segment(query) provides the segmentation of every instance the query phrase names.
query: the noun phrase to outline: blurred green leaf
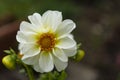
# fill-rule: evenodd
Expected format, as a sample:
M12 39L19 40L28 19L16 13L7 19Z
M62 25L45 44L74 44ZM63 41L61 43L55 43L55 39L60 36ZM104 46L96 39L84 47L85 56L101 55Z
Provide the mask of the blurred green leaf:
M64 14L64 15L72 17L70 16L79 12L78 11L79 7L76 5L75 4L72 0L60 0L62 1L56 0L0 0L0 9L1 15L3 12L3 14L8 12L13 14L17 17L20 18L24 18L31 14L35 12L39 12L40 14L46 11L47 10L58 10L63 12ZM61 5L63 6L60 6Z
M5 53L10 54L16 54L14 50L11 48L9 49L11 50L4 50Z
M4 50L4 52L8 54L12 54L10 50Z
M37 80L66 80L67 74L65 71L59 72L55 71L53 72L52 72L41 74L39 79Z

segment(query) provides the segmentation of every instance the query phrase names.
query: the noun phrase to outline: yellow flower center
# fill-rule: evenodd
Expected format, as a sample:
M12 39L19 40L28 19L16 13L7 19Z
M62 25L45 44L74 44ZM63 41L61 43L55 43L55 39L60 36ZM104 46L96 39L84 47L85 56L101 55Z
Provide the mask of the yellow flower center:
M40 46L42 51L51 51L52 49L55 45L55 38L54 34L50 33L43 33L40 37L38 43Z

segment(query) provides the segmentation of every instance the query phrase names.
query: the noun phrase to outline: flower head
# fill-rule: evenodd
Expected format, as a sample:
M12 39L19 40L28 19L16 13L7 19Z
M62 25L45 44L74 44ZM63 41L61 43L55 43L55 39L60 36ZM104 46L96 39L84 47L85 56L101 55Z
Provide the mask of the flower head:
M64 70L67 66L68 62L68 57L75 55L76 51L76 43L72 36L71 35L72 30L76 27L75 23L71 20L69 19L62 21L62 16L61 12L57 11L49 11L51 10L47 11L41 16L40 14L36 13L35 13L32 15L28 16L28 18L30 21L30 23L25 21L21 22L20 26L20 30L18 32L16 37L18 42L19 42L19 48L20 52L23 56L22 57L22 61L27 64L30 65L32 65L35 71L36 70L38 72L48 72L53 70L54 66L55 66L58 71Z

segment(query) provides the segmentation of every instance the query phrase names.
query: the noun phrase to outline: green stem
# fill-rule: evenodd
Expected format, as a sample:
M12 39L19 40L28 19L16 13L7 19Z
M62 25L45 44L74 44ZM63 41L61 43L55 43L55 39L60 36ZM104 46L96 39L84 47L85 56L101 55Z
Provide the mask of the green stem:
M29 79L30 80L35 80L34 77L32 69L25 64L23 62L23 64L26 69Z

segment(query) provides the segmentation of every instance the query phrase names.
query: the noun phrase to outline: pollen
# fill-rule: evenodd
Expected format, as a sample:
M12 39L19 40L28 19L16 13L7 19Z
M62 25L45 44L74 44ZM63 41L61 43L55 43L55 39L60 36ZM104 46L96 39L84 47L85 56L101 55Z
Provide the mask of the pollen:
M40 46L42 51L51 51L52 49L53 48L54 48L56 40L55 39L55 35L51 33L45 33L41 34L41 35L38 42L37 42Z

